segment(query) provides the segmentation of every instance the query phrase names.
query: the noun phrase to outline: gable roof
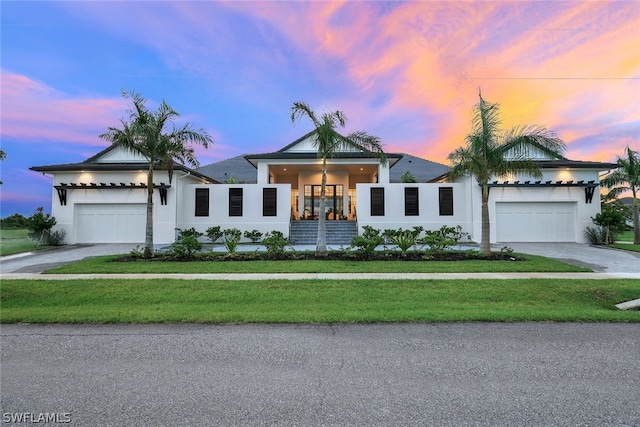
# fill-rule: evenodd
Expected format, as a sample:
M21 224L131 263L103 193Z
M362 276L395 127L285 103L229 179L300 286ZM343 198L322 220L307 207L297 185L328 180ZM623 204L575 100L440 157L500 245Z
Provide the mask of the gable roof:
M98 153L81 162L75 163L59 164L39 166L33 166L28 169L40 172L63 172L86 171L127 171L148 170L148 162L144 161L129 161L99 162L98 160L107 154L111 153L116 147L111 145ZM173 167L174 171L182 171L208 182L218 183L208 176L200 173L195 170L188 167L177 162L173 162ZM164 169L155 169L159 171Z

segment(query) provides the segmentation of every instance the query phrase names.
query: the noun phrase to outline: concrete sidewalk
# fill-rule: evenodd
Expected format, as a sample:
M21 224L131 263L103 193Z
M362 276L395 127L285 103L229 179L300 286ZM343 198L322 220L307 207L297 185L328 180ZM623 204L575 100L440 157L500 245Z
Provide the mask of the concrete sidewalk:
M31 280L114 279L141 280L162 279L201 280L230 280L234 281L251 280L355 280L454 280L463 279L491 279L495 280L508 279L572 279L576 280L633 279L640 279L640 273L579 273L527 272L521 273L500 272L496 273L267 273L250 273L246 274L238 273L204 274L54 274L16 273L0 274L0 280L24 279Z

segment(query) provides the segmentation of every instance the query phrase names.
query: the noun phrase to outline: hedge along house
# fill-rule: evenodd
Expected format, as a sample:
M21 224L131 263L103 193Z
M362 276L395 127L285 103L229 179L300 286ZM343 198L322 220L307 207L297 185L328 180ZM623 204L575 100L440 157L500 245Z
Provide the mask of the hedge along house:
M447 166L406 154L388 153L388 163L382 166L378 160L358 151L342 152L327 160L327 203L325 212L319 212L321 164L309 133L276 152L238 156L193 170L176 164L173 182L169 183L166 171L155 171L154 179L154 242L161 245L176 241L176 229L194 228L202 232L213 226L265 232L279 230L298 244L314 244L318 215L324 215L327 220L327 241L329 245L348 245L351 237L368 225L378 229L407 228L420 225L428 229L460 225L473 241L479 241L481 229L481 189L470 177L452 183L446 180ZM144 241L146 190L146 162L120 149L110 147L81 163L33 167L34 171L51 174L53 178L52 214L58 221L56 228L66 230L66 243L140 243ZM491 184L489 204L492 242L584 242L583 229L592 224L591 217L600 212L599 173L617 167L610 163L572 161L561 159L537 159L545 177L536 180L523 176L496 178ZM418 183L401 183L401 175L408 171L417 179Z

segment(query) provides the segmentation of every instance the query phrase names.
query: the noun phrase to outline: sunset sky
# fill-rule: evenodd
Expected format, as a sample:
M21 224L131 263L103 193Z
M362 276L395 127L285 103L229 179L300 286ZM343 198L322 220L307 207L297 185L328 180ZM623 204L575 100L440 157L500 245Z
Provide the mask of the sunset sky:
M121 89L140 91L152 109L163 99L183 115L178 125L187 121L207 130L216 142L207 150L197 150L201 166L244 153L260 153L279 149L312 129L308 122L290 123L290 108L294 101L304 101L317 111L342 110L349 119L345 131L364 130L381 138L387 152L404 152L446 164L447 154L464 143L480 87L485 100L500 103L505 129L515 125L537 124L554 131L568 144L567 157L577 160L614 161L627 145L640 150L640 1L514 1L325 2L245 1L1 1L1 144L8 157L1 164L0 217L19 212L29 217L39 205L51 210L51 178L29 170L31 166L81 162L109 145L97 137L110 126L118 126L130 104L121 96Z

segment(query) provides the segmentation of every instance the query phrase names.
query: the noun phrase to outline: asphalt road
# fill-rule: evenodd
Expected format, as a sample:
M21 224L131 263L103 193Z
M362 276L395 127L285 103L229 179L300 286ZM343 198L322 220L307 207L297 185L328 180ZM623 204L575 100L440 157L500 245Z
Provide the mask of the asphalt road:
M1 331L1 401L3 422L19 413L35 419L43 414L53 414L75 426L247 426L280 425L312 426L325 425L380 426L421 425L538 426L543 425L640 426L640 326L633 324L520 323L460 323L454 324L284 325L3 325Z

